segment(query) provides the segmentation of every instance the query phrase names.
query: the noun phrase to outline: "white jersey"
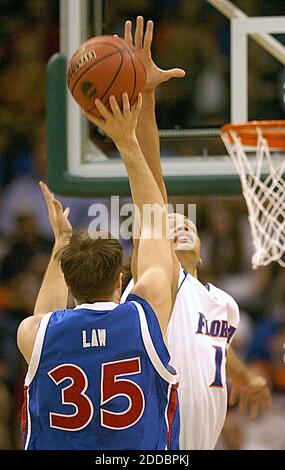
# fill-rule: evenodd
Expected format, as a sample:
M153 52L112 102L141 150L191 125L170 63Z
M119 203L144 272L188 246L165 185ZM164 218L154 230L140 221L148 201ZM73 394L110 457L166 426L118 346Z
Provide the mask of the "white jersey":
M168 347L171 357L171 363L179 375L179 389L178 387L181 425L180 432L180 450L191 450L214 449L224 423L227 407L226 373L225 369L227 349L239 322L239 309L233 298L223 291L210 284L204 285L194 277L180 269L177 297L167 331L168 341ZM127 287L122 297L123 303L133 287L133 280Z

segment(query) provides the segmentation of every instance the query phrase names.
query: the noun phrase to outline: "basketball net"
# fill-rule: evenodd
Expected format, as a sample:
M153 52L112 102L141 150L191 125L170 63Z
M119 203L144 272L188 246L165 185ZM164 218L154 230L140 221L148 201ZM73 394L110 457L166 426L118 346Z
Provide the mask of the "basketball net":
M248 210L248 215L255 252L252 257L252 266L255 270L260 266L268 265L271 261L276 261L283 267L285 267L284 253L285 249L285 181L283 177L285 170L285 156L276 164L272 157L267 140L264 136L261 128L256 127L256 136L257 138L256 147L246 147L236 131L232 129L222 130L221 135L225 145L240 177L242 187L242 191L245 198ZM256 152L256 159L252 154L254 149ZM265 167L267 176L264 177L264 169Z

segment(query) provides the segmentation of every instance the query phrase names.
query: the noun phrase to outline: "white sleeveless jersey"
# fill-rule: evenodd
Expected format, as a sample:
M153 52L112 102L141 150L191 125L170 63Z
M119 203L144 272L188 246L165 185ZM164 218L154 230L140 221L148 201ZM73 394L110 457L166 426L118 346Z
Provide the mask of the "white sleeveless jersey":
M194 277L180 269L177 297L167 331L168 341L168 347L171 357L171 363L179 375L179 389L178 387L181 425L180 432L180 450L191 450L214 449L223 426L226 414L227 406L226 371L225 371L227 348L238 325L239 319L239 309L233 298L223 291L210 284L204 285ZM123 303L133 287L132 280L127 287L122 297Z

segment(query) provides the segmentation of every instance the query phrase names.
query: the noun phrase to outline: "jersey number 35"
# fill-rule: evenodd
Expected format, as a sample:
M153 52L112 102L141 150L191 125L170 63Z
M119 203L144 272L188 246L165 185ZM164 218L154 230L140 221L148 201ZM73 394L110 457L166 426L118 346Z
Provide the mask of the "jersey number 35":
M143 413L145 406L145 401L143 392L139 385L132 380L120 378L123 376L137 374L141 373L140 357L114 362L103 363L101 367L101 391L100 414L100 424L104 427L116 430L121 430L132 426L139 421ZM76 365L72 364L61 364L48 372L48 375L53 381L57 385L68 379L72 382L61 390L61 401L63 405L73 405L76 411L72 414L62 414L51 412L49 413L50 427L68 431L78 431L83 429L89 424L93 417L94 413L94 406L92 401L86 393L88 386L88 378L84 371ZM117 396L125 396L129 401L129 406L124 412L112 412L104 409L104 405Z

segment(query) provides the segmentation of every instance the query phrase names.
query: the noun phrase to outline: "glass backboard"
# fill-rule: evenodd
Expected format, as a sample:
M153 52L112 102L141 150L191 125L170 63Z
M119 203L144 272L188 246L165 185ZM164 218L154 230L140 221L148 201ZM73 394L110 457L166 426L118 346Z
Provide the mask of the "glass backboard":
M219 2L243 8L241 15L229 11L219 11L216 7L217 0L197 0L190 2L163 2L163 10L161 3L149 1L124 3L107 0L61 0L61 51L50 60L47 71L48 103L48 180L52 189L59 194L90 195L130 194L125 169L113 144L93 126L89 124L67 90L66 81L66 65L69 58L84 40L98 34L123 34L123 26L126 19L134 20L138 13L155 21L153 48L154 60L163 68L181 67L186 69L187 78L162 85L157 92L157 118L160 131L162 164L166 182L170 194L233 194L241 192L239 178L220 138L220 127L227 122L254 119L280 119L284 117L284 75L285 52L282 42L285 38L285 18L279 15L285 14L285 8L276 10L276 17L267 16L266 7L246 8L247 2ZM264 35L274 42L272 49L256 43L255 30L257 35ZM253 27L245 15L265 15ZM280 46L278 58L273 52ZM284 61L282 65L282 50L284 54ZM240 61L241 54L246 60Z

